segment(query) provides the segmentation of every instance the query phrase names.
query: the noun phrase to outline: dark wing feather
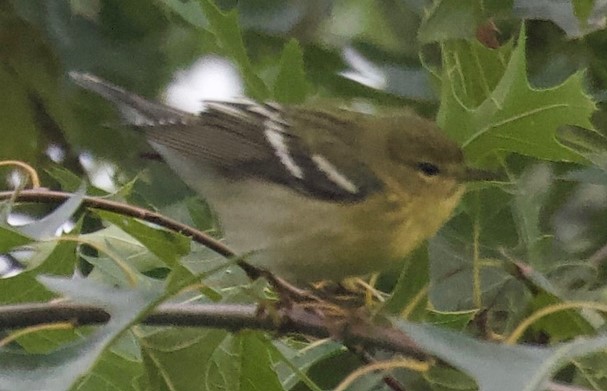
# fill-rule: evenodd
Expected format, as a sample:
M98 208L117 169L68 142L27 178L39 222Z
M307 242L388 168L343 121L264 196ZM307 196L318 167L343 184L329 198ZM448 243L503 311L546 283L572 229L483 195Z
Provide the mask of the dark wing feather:
M339 202L353 202L360 201L381 188L381 183L367 166L358 161L357 152L341 138L334 135L337 118L328 114L310 119L314 132L322 135L322 144L314 151L310 150L309 141L304 140L291 129L291 123L299 121L295 110L284 111L280 106L271 103L261 104L246 100L234 102L205 101L205 110L196 116L156 102L152 102L92 75L71 72L70 77L79 85L98 94L116 104L129 123L144 130L148 139L185 156L198 166L211 166L231 178L253 177L287 186L312 197ZM330 160L339 156L339 167Z

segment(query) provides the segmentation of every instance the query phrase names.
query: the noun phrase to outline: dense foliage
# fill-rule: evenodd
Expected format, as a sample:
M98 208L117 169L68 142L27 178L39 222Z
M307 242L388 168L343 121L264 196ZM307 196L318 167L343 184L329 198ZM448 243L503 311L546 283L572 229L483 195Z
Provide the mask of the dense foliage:
M384 293L369 306L435 359L419 362L386 350L367 349L379 370L363 374L350 385L351 390L389 389L392 380L406 390L481 390L607 389L605 315L607 308L607 148L604 101L607 94L607 3L603 0L432 0L246 0L50 0L35 2L11 0L0 2L0 172L6 188L0 227L0 253L20 271L0 280L0 390L312 390L331 389L367 363L336 340L314 341L302 335L197 327L151 327L139 323L161 302L265 304L271 298L264 281L249 282L236 264L179 232L143 222L132 215L91 207L84 194L149 209L217 237L221 236L209 208L180 182L161 161L149 158L150 150L140 135L122 128L112 106L72 85L67 76L69 70L86 70L153 98L183 70L203 58L224 58L234 64L247 97L290 103L329 101L349 107L388 111L408 106L435 120L462 147L470 164L503 171L508 179L500 183L472 186L450 222L429 242L403 262L404 268L378 277L374 285ZM113 319L103 325L76 327L70 323L48 323L25 329L7 323L2 310L13 304L47 303L65 296L73 302L102 307ZM37 183L16 160L34 167L42 187L73 193L60 207L55 198L39 196L36 203L6 200L13 188ZM71 230L56 234L67 220ZM22 227L8 222L32 221Z

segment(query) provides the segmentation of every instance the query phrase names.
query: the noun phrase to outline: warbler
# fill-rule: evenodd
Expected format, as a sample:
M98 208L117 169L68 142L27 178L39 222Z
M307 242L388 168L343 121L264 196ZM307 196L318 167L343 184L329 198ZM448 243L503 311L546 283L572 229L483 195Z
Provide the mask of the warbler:
M447 220L464 193L466 181L487 178L486 172L469 168L465 164L462 150L439 129L435 123L408 111L398 115L376 116L335 108L311 108L248 100L228 101L205 101L201 112L195 115L146 99L90 74L71 72L70 77L79 85L98 94L117 105L130 125L143 131L149 143L188 185L205 199L218 216L227 244L249 263L295 283L329 280L337 281L386 269L398 263L424 240L432 236Z

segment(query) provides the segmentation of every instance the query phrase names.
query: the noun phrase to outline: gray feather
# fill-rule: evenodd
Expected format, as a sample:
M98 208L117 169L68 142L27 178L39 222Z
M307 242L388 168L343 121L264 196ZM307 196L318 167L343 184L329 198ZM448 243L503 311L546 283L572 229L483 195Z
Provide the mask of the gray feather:
M303 118L295 118L297 110L290 109L285 111L281 106L270 103L258 103L248 100L232 102L206 101L204 110L197 116L162 104L150 101L90 74L70 72L70 77L81 87L94 92L117 105L127 123L145 131L146 137L159 153L170 163L176 160L168 154L178 154L180 162L187 162L191 173L211 168L227 178L255 177L265 181L283 185L316 198L342 202L353 202L360 201L381 188L382 184L364 164L358 162L356 151L338 137L331 137L335 127L344 128L333 116L309 118L316 131L325 135L318 151L311 151L309 142L298 136L291 127L291 121L298 123ZM337 167L325 153L328 139L332 145L330 149L335 150L346 167ZM183 178L188 182L192 182L192 178Z

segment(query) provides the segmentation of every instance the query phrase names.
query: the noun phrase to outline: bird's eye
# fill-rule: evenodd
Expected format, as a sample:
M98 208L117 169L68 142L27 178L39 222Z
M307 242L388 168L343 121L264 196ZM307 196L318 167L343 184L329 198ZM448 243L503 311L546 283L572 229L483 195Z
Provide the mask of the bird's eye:
M430 176L434 176L439 175L440 171L439 167L434 164L427 162L420 162L416 164L416 168L425 175Z

